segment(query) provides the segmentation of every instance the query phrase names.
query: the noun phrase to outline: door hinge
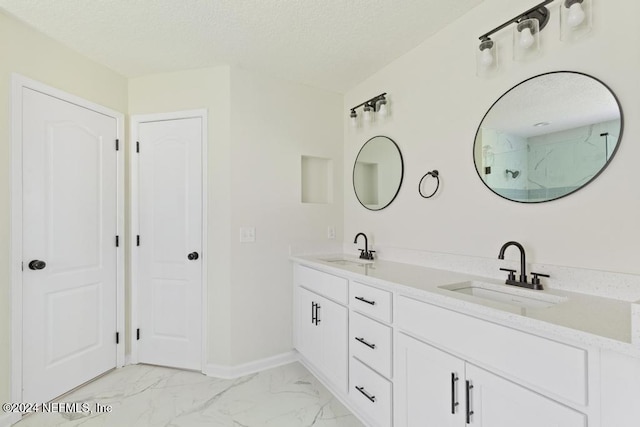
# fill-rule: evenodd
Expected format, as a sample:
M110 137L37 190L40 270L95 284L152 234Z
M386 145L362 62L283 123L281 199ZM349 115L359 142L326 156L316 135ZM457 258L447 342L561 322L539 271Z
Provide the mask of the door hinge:
M136 152L139 153L139 141L136 141Z
M119 247L119 237L117 234L115 239L116 247Z
M115 142L116 151L119 151L119 139L116 139Z
M136 331L136 340L140 340L140 330L139 327Z
M116 344L119 344L119 332L116 332Z
M140 246L140 235L137 235L136 238L136 246Z

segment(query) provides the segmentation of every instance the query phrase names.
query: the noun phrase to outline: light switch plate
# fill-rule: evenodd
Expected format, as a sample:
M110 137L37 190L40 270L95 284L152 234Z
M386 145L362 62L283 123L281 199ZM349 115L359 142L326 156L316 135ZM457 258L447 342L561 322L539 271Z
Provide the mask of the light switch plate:
M335 227L333 226L328 226L327 229L327 238L330 239L335 239Z
M240 230L240 242L243 243L251 243L255 242L255 227L241 227Z

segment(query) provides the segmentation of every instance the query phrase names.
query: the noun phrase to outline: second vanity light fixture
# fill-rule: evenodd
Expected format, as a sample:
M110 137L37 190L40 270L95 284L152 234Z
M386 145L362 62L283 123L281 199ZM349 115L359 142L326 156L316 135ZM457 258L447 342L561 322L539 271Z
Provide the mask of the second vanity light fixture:
M477 75L482 76L490 74L497 69L498 65L497 49L496 44L491 38L493 34L512 24L516 24L513 31L513 60L525 60L538 55L540 46L539 33L547 24L550 18L550 13L546 6L556 0L546 0L479 37L480 43L477 52ZM591 30L592 0L561 0L560 11L560 30L561 40L571 40L579 38Z
M385 92L351 108L350 115L351 123L352 127L358 127L358 115L356 111L358 108L363 107L363 122L369 122L373 121L373 116L376 112L379 116L383 117L387 116L388 112L386 96L388 94Z

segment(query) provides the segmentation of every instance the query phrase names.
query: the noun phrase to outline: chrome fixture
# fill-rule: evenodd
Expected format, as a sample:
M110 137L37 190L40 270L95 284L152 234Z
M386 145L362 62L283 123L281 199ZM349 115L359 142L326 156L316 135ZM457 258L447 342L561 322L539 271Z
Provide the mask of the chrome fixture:
M521 171L513 170L514 171L507 169L505 172L506 175L511 174L512 178L515 179L519 176L520 172Z
M533 278L531 283L528 284L526 272L526 258L525 251L522 245L514 241L508 241L501 248L498 257L500 260L504 260L504 251L510 246L514 246L518 248L520 252L520 265L521 263L519 280L516 280L515 274L516 270L500 268L500 270L509 272L508 277L505 282L507 285L511 285L538 290L542 290L543 287L540 281L539 277L551 277L545 274L532 272Z
M513 60L525 60L538 55L540 46L539 33L548 24L550 17L550 11L546 6L555 0L545 0L479 37L480 42L476 60L478 77L489 75L498 68L497 47L495 41L491 39L492 35L512 24L516 24L513 31ZM560 11L561 40L577 39L591 30L592 14L591 0L562 0Z
M372 254L376 251L370 250L368 248L368 240L367 235L361 232L356 235L354 240L354 244L356 244L358 240L358 237L363 236L365 241L365 248L363 249L358 249L361 251L360 254L359 258L361 259L372 260L374 259L374 255Z
M352 127L358 127L358 115L356 111L359 107L363 107L363 120L366 122L372 122L374 113L377 113L379 116L384 117L388 115L387 101L386 97L387 93L382 93L350 109L350 116Z

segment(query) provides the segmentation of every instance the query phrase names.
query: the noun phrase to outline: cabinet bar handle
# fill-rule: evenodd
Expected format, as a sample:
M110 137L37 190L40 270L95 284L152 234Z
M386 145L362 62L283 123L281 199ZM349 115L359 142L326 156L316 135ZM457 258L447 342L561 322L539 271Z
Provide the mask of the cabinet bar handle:
M355 296L357 297L354 298L360 301L364 302L371 305L375 305L377 303L374 301L370 301L362 297Z
M471 408L470 395L471 390L474 387L468 379L466 382L466 424L470 424L471 422L471 417L474 413L474 412Z
M457 402L456 395L456 383L458 380L458 378L455 373L451 372L451 414L455 414L456 412L456 407L460 404Z
M364 387L355 386L356 389L366 397L366 398L375 403L376 399L376 397L371 395L367 392L365 391Z
M374 344L368 343L364 338L356 337L355 336L355 340L356 340L361 343L372 349L375 349L376 347L376 345Z
M317 302L316 304L316 310L315 317L316 315L315 321L315 325L319 325L317 324L321 321L319 317L319 311L321 308L321 307Z
M311 322L312 324L316 324L316 315L317 317L316 310L316 303L314 302L312 302L312 317Z

